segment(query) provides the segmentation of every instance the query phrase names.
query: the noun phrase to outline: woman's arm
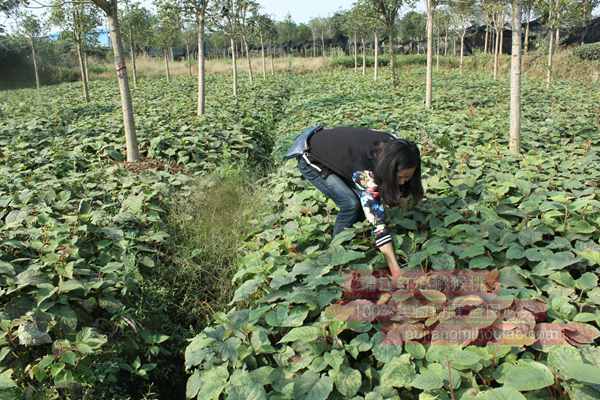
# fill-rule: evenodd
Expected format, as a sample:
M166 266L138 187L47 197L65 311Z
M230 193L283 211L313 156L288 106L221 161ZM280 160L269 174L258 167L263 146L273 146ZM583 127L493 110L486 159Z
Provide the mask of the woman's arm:
M353 180L360 193L360 200L367 220L374 225L375 246L382 252L394 281L400 276L401 272L395 254L391 235L386 228L384 218L384 208L380 198L377 185L376 185L371 171L358 171L353 174Z
M391 274L392 280L395 283L398 278L399 278L401 274L401 270L396 258L395 252L393 246L393 242L390 242L378 248L383 254L386 261Z

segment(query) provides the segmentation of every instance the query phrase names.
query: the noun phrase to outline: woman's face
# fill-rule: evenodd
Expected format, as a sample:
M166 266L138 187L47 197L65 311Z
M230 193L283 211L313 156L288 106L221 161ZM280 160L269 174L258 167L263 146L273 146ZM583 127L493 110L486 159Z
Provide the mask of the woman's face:
M403 185L407 183L413 176L416 170L416 167L411 167L413 168L408 168L399 170L397 174L397 177L399 185Z

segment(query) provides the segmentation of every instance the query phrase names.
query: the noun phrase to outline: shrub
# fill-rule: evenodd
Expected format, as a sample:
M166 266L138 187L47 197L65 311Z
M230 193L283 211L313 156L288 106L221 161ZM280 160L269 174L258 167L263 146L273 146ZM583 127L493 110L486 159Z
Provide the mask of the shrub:
M575 49L574 54L578 57L583 60L600 61L600 43L593 43L589 44L585 44Z
M406 55L397 55L396 60L396 66L415 65L426 65L427 62L426 55L418 54L410 54ZM331 65L335 67L352 68L354 67L354 56L343 56L334 58L331 62ZM389 65L389 58L386 54L382 56L379 56L379 65L384 67ZM370 56L367 56L365 61L366 67L374 67L374 57ZM450 57L440 57L440 64L444 65L448 65L452 64ZM362 57L359 53L358 63L359 68L362 67ZM435 57L434 62L435 64Z

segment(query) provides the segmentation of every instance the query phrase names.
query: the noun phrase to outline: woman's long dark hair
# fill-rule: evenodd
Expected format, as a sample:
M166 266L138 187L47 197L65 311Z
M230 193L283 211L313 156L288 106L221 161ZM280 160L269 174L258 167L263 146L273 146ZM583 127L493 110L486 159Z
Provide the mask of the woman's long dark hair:
M377 142L373 150L373 156L375 163L374 173L375 183L379 186L383 202L387 205L393 207L401 204L401 199L410 196L417 202L423 198L424 194L421 178L421 159L419 149L415 143L404 139L400 139L389 142ZM411 179L403 185L400 185L398 178L398 172L409 168L415 168L415 171Z

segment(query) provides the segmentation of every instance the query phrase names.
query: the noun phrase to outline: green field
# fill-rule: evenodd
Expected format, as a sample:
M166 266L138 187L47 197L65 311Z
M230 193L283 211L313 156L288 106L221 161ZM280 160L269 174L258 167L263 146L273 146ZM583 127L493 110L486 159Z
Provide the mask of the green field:
M145 399L196 397L200 399L487 399L600 399L600 293L597 274L600 260L600 85L558 80L547 90L541 81L523 79L522 156L508 153L508 81L494 81L486 74L443 72L435 76L433 110L424 109L424 67L401 72L399 86L392 87L387 68L378 82L347 70L274 76L251 84L243 79L238 100L230 96L230 78L217 74L208 79L207 117L194 116L195 82L188 78L142 80L132 95L143 161L136 165L124 163L124 138L116 83L109 80L91 81L92 102L83 103L77 83L2 93L0 110L0 398L34 398ZM342 289L345 272L385 270L384 258L372 248L368 224L362 223L330 243L336 207L300 177L294 162L280 159L295 135L318 122L327 126L350 125L389 131L418 142L422 153L426 199L415 208L390 213L397 253L407 270L424 272L447 270L498 271L500 308L490 317L466 327L459 315L440 315L431 305L448 305L437 293L413 293L429 314L400 321L350 320L341 308L349 302ZM428 340L437 327L450 321L479 333L513 330L518 325L561 332L553 346L518 335L513 342L430 344ZM402 324L423 334L417 338L400 337L394 345L383 344L386 333ZM415 300L398 297L398 306Z

